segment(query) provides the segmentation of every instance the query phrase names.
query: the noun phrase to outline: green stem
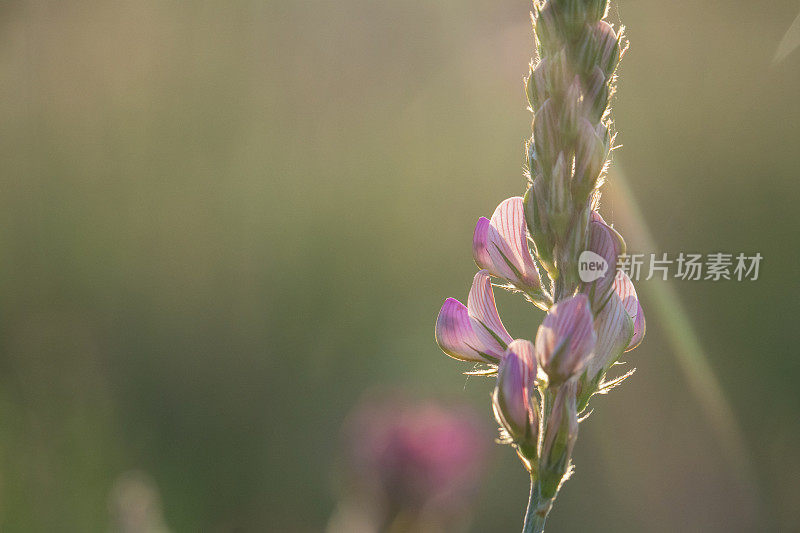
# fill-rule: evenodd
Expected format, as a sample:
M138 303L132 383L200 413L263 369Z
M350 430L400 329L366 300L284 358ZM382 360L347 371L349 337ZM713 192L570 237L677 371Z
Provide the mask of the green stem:
M523 533L543 533L547 517L551 508L552 502L542 498L539 489L539 485L534 476L532 474L531 479L531 487L527 511L523 528Z

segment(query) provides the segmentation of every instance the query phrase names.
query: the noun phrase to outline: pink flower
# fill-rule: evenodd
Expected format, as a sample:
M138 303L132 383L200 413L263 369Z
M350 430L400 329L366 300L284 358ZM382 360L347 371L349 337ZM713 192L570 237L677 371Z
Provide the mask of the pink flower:
M492 275L506 280L521 290L538 292L541 286L539 273L528 248L528 231L524 215L524 206L522 197L513 197L501 202L490 219L481 216L476 226L473 239L473 256L478 266L486 270Z
M415 511L423 507L431 506L438 511L467 504L474 494L486 459L485 433L481 424L469 411L449 408L429 401L413 401L400 394L393 394L381 389L375 397L366 397L344 425L345 445L351 468L361 488L371 496L386 500L386 507L390 510L399 505L403 511Z
M533 344L525 340L515 340L509 345L499 366L497 382L493 397L493 408L498 422L509 434L515 442L535 445L537 441L538 429L538 409L535 405L532 395L535 388L535 382L537 367Z
M588 229L588 250L598 255L604 259L607 265L607 269L604 275L595 281L581 283L581 291L588 296L592 304L592 308L596 314L606 303L613 289L614 280L616 276L618 256L625 252L625 244L623 239L614 229L610 227L596 211L592 211Z
M538 361L549 377L552 384L559 384L580 373L583 369L587 360L594 349L597 339L593 326L593 320L588 298L583 294L578 294L553 305L539 328L536 339L536 354Z
M507 347L513 340L502 323L498 314L488 271L482 270L475 275L466 306L452 298L448 298L443 305L437 318L435 329L436 340L441 349L449 356L459 360L498 364Z
M629 277L624 272L618 272L612 286L613 290L606 303L595 318L595 329L597 336L597 343L588 365L589 378L593 379L600 372L606 371L620 356L624 352L634 349L642 342L646 329L645 317L634 287Z

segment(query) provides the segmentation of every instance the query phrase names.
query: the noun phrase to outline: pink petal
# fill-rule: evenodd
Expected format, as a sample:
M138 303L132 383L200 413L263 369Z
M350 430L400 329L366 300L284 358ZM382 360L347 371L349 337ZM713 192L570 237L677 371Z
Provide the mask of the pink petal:
M528 376L525 363L517 354L509 349L501 361L498 371L497 385L499 392L499 406L505 420L513 425L514 432L519 433L524 432L528 418L527 381Z
M589 378L593 379L599 372L607 370L619 357L627 347L633 333L633 323L625 308L622 300L616 292L612 293L607 303L594 319L594 323L597 339L594 351L588 362L588 370Z
M488 271L482 269L474 277L472 287L469 294L467 307L470 317L478 324L474 324L474 329L484 348L483 352L503 353L508 345L513 339L504 326L498 314Z
M453 358L465 361L486 362L486 358L481 355L479 351L481 341L473 329L473 322L470 318L466 307L461 302L449 297L442 306L436 321L435 332L436 341L444 353Z
M536 376L537 362L535 356L535 347L530 341L517 339L510 343L507 348L506 353L512 352L516 354L519 359L524 363L526 370L529 374L530 381L527 382L528 385L532 384Z
M588 298L581 293L568 299L563 300L552 307L543 321L538 331L536 341L536 354L540 364L544 367L550 377L559 380L564 380L580 372L595 346L597 339L593 326L593 319L589 304ZM554 361L557 353L558 360Z
M645 332L645 322L643 310L640 304L634 285L628 276L624 272L619 272L614 281L614 287L615 291L620 298L627 313L633 321L634 332L630 342L625 351L629 351L633 349L642 342Z
M536 373L536 364L533 345L527 340L516 340L511 343L499 365L497 386L499 394L497 395L498 405L504 420L512 425L511 430L518 435L524 433L529 426L533 427L536 423L537 416L532 407L530 400L530 395L534 386Z
M489 271L494 276L505 279L521 288L539 289L540 283L539 273L528 248L528 231L524 216L524 206L522 197L515 197L506 200L499 205L490 220L483 218L479 219L473 237L473 255L478 266Z
M449 356L459 360L496 363L502 358L507 346L513 340L502 323L497 310L488 271L482 270L475 275L466 307L457 300L450 298L446 300L437 318L435 333L437 342L442 350Z
M539 287L539 274L528 247L528 232L524 214L524 202L522 197L512 197L502 202L496 209L491 219L491 226L495 228L512 252L513 257L508 257L512 262L521 275L521 280L525 285Z
M483 269L489 269L492 265L488 249L488 238L490 225L490 221L486 217L481 217L477 222L473 237L473 256L477 265Z
M646 332L646 325L644 313L640 303L637 302L638 306L636 317L634 319L634 333L628 346L625 351L629 351L639 346L643 340Z
M602 222L594 220L589 223L589 234L588 249L602 257L608 265L608 269L603 277L590 283L583 283L582 292L591 296L593 307L596 310L602 307L611 289L616 275L617 265L617 259L621 251L619 241L611 228Z

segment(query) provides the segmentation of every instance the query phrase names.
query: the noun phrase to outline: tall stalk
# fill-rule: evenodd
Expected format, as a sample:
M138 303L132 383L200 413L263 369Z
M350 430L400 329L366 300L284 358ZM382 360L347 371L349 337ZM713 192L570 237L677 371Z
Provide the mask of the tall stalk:
M560 489L572 471L572 453L578 434L579 414L585 410L592 396L618 385L625 378L606 380L607 372L623 352L637 347L645 333L644 314L630 278L617 268L619 257L626 252L624 240L599 214L598 207L613 140L609 104L622 52L621 33L605 21L609 0L535 0L533 16L537 55L525 80L525 93L534 118L525 153L528 185L524 197L512 197L499 204L491 219L479 218L473 238L473 256L480 270L475 276L466 306L451 298L446 300L436 321L436 342L452 358L479 364L472 374L498 376L491 402L503 442L513 446L530 476L531 488L523 532L541 532ZM500 319L493 296L492 281L520 294L547 313L532 342L510 336Z

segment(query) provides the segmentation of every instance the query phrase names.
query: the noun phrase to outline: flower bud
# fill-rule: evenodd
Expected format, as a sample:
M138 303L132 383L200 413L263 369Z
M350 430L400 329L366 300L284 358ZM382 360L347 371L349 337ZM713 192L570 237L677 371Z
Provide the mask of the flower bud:
M546 99L535 115L533 128L534 132L534 142L538 163L545 169L552 168L556 160L559 143L559 119L558 114L552 99Z
M514 442L518 444L535 446L538 440L538 407L532 395L535 388L535 382L537 365L534 355L534 347L529 341L517 340L509 344L504 357L499 364L497 383L493 396L493 408L497 421L508 433Z
M597 58L596 63L601 67L608 78L613 74L620 59L621 52L619 44L619 38L610 25L606 22L601 20L597 22L593 29L597 50Z
M580 120L577 137L575 163L575 178L572 186L574 199L577 203L582 204L594 189L596 185L606 159L605 141L597 135L595 127L585 118Z
M576 56L576 63L581 71L585 73L591 73L596 65L602 69L606 79L609 79L616 69L621 53L619 43L619 38L612 28L607 22L602 20L587 26L577 45Z
M560 42L560 30L554 5L550 1L541 8L535 8L535 33L538 45L542 57L546 57L553 53Z
M596 66L589 76L587 83L587 90L584 96L584 105L587 109L592 123L596 123L600 122L608 106L610 91L605 75L602 69Z
M586 0L550 0L558 9L562 26L570 37L576 36L580 31L586 21L587 13Z
M552 60L548 62L548 77L547 75L548 87L551 95L563 95L573 80L575 75L571 67L567 52L565 48L561 48L558 53L554 54Z
M549 224L551 229L555 235L563 235L568 228L572 214L571 210L569 189L570 175L570 170L567 165L566 159L563 152L560 152L556 162L549 176L548 216Z
M536 112L546 98L547 92L547 83L546 76L548 61L543 59L535 66L531 65L530 71L528 76L525 80L525 88L527 98L532 110Z
M579 115L581 104L581 84L579 76L575 76L572 82L567 89L564 98L562 117L562 134L571 141L574 137L577 131Z
M568 472L573 450L578 434L578 420L576 404L576 384L574 379L557 389L551 411L544 429L539 469L540 486L543 498L551 498L555 496L564 477Z
M617 261L619 256L625 252L625 242L621 235L607 224L598 213L592 212L592 219L588 225L588 235L587 250L594 253L605 261L606 267L605 273L595 280L581 283L580 291L589 297L593 311L597 313L604 307L610 294L614 287L614 280L617 274Z
M586 3L587 14L587 18L590 22L594 22L603 19L606 15L608 4L608 0L588 0Z
M543 181L541 177L537 177L534 181L533 185L529 188L524 197L525 219L536 250L536 255L540 263L552 278L556 278L556 271L554 263L553 252L554 244L549 232L549 228L543 215L547 212L543 208L542 193Z
M535 344L537 360L547 374L552 386L557 386L572 377L580 374L595 345L597 337L593 328L593 320L588 298L583 294L577 294L556 304L549 310L538 331Z

